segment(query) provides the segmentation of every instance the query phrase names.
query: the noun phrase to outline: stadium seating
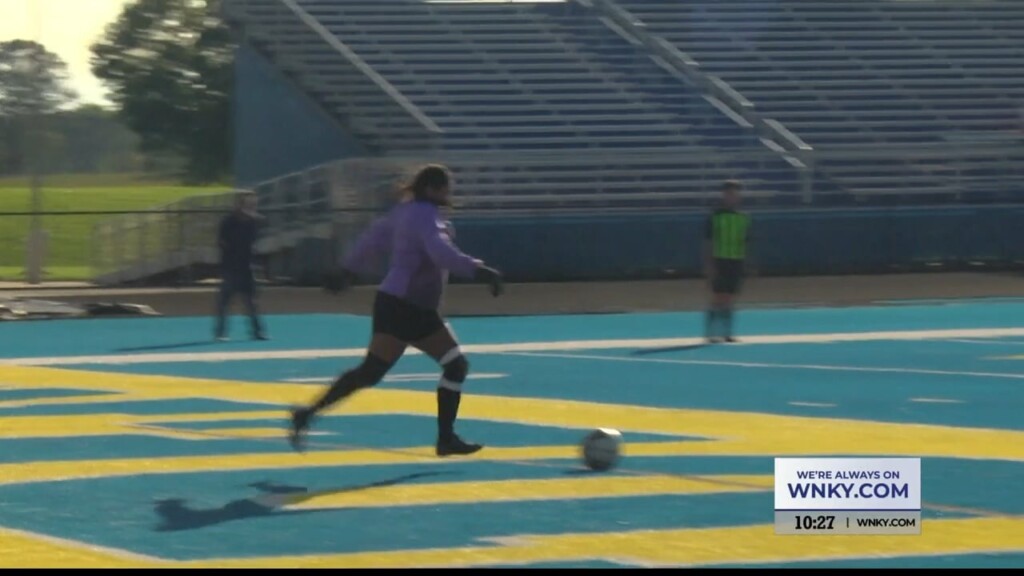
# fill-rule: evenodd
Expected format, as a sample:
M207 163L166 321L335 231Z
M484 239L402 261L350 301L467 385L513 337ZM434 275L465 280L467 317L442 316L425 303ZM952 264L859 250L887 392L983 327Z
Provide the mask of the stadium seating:
M329 109L348 122L359 137L374 143L381 155L416 155L432 149L434 158L448 158L475 204L503 203L519 207L581 201L593 202L706 204L723 178L740 177L760 196L797 195L797 170L758 141L753 131L723 114L704 95L655 63L644 49L628 42L578 4L430 3L412 0L296 0L304 15L285 14L279 2L237 1L248 38ZM325 38L335 38L409 105L398 112L378 86L365 82L366 70L351 66ZM432 132L416 126L415 115L423 115L419 123L437 128Z
M626 202L660 199L682 205L706 200L708 188L723 177L740 177L778 204L803 193L796 169L759 141L754 130L600 14L591 0L543 3L458 3L411 0L230 0L230 12L247 37L375 151L383 155L423 154L450 158L462 181L477 196L525 205L540 198L585 198L590 191L630 197ZM815 148L814 191L820 201L873 200L889 194L961 201L965 194L1006 192L1007 168L1024 160L1020 146L1007 146L1004 140L1020 138L1019 108L1024 104L1024 3L1010 1L784 0L608 0L603 2L625 10L647 31L672 43L706 74L721 78L768 117ZM489 175L480 171L502 158Z
M262 100L241 89L235 95L249 122L302 100L319 108L288 133L289 109L257 135L259 158L239 154L241 164L280 157L271 179L243 183L258 190L263 207L274 211L266 245L288 251L306 240L336 235L339 219L355 230L361 217L407 169L426 161L442 161L455 169L463 212L500 208L503 215L525 213L534 219L568 210L707 208L723 178L744 179L751 201L772 207L992 202L1018 199L1024 166L1024 0L567 0L563 2L456 2L441 0L222 0L223 14L245 46L237 71L252 89L274 94ZM155 241L159 254L124 255L115 247L107 250L111 281L144 275L193 258L193 247L172 238ZM311 139L343 150L338 161L316 168L287 151L325 118L341 128L336 141ZM150 230L163 239L165 224L143 221L128 227ZM124 222L98 228L98 238L115 238Z
M721 77L767 115L776 119L819 151L819 169L840 182L851 193L932 193L948 191L951 198L965 180L991 191L1013 184L997 169L1024 160L1022 148L996 151L1000 141L1022 139L1019 111L1024 104L1024 4L1014 0L955 1L841 0L616 0L651 32L664 38L698 62L704 71ZM966 148L989 147L972 154Z

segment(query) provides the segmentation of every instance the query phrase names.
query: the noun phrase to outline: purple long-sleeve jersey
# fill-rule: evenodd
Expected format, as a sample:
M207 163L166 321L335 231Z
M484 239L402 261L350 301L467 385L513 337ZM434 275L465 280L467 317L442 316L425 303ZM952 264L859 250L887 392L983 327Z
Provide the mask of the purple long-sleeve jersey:
M343 261L344 268L357 273L371 272L374 263L390 254L389 270L379 288L383 292L406 300L420 307L435 309L439 307L448 271L459 277L471 278L482 262L463 253L452 242L448 227L441 217L437 205L424 201L410 201L398 205L376 221L361 235Z

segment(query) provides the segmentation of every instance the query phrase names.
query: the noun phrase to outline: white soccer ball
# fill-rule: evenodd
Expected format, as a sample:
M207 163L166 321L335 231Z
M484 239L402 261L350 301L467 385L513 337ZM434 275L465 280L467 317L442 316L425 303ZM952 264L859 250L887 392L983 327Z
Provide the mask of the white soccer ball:
M596 471L605 471L614 467L620 458L621 452L622 435L618 430L607 428L598 428L587 434L582 443L582 454L585 465L589 468Z

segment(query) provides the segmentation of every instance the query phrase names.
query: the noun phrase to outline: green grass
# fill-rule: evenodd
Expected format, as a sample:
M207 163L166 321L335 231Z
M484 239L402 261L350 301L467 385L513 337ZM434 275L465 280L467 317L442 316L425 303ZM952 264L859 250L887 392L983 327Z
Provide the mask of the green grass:
M44 212L91 212L137 210L146 210L193 195L215 193L229 190L228 186L198 187L128 183L125 179L121 185L56 187L49 178L42 192ZM42 227L50 235L45 263L45 279L50 280L84 280L91 277L92 232L95 224L112 216L100 214L82 215L51 215L42 217ZM31 220L28 216L4 216L0 231L0 280L23 280L26 257L26 242ZM31 198L29 189L13 179L0 180L0 213L27 212L31 210ZM69 183L93 183L102 180L97 177L78 178L64 177L63 181ZM62 181L54 177L53 182Z
M91 267L87 266L48 266L44 269L43 282L68 281L89 281L93 278L94 274ZM27 280L24 266L0 266L0 282L6 281L15 282L24 282Z
M101 173L97 174L60 174L43 176L42 181L44 187L63 188L131 187L147 187L151 186L174 187L180 185L171 178L159 175L131 173ZM28 188L31 184L30 179L24 175L15 177L0 177L0 188ZM231 188L228 183L211 187Z

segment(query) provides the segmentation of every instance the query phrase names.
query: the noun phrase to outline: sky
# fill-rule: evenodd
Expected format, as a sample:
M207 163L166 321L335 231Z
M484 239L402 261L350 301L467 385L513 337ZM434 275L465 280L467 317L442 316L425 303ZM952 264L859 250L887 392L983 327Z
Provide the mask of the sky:
M91 44L102 35L107 25L116 19L124 6L133 0L0 0L0 41L19 39L35 40L60 57L67 63L71 86L77 92L82 103L108 104L105 88L92 74L89 66Z

